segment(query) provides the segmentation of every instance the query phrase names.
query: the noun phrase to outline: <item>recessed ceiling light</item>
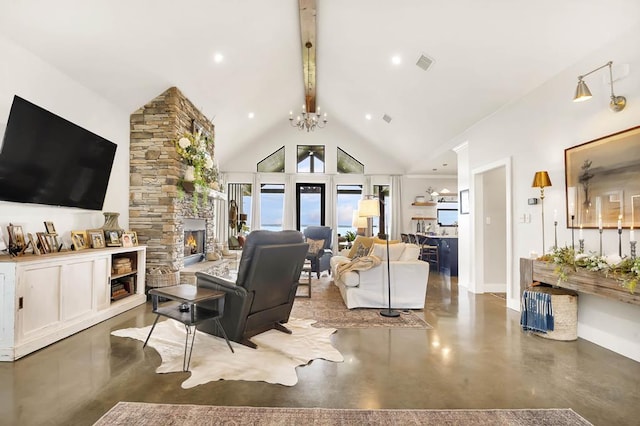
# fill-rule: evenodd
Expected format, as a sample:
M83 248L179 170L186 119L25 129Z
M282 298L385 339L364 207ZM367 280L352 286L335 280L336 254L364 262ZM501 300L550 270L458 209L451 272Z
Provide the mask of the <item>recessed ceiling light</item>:
M398 55L394 55L391 59L392 64L397 65L399 65L402 61L401 57Z
M433 168L432 171L437 171L438 169L437 168Z
M255 115L253 112L249 112L248 114L248 118L251 119L252 119L256 116Z
M216 53L214 56L214 61L215 63L219 63L223 62L224 58L224 56L220 53Z
M372 115L370 114L366 114L365 116L366 120L370 120L372 119Z

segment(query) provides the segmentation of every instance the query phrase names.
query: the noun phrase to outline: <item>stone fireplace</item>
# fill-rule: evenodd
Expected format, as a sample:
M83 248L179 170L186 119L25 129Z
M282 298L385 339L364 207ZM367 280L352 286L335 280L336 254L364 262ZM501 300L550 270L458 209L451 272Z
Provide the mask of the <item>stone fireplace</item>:
M184 266L186 266L203 261L205 259L206 251L206 220L200 219L192 219L186 218L184 221L184 247L183 260Z
M130 202L129 207L130 227L137 232L139 243L147 246L147 267L165 267L174 271L183 269L185 262L190 262L198 257L204 259L207 252L215 250L216 241L216 203L221 203L200 193L196 208L192 193L179 190L178 185L186 167L175 150L174 141L185 132L191 132L195 123L214 136L214 126L176 87L169 89L133 113L130 119ZM196 253L191 253L191 241L186 241L191 235L196 239ZM201 231L193 235L188 231Z

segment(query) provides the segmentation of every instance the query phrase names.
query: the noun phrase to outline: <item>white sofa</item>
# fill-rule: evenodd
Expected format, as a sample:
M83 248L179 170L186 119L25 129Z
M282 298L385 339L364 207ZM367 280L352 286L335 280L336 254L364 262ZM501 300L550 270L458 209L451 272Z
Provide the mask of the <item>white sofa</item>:
M381 258L382 262L378 266L362 271L349 271L339 276L337 267L352 260L343 253L332 257L330 264L334 283L340 290L344 302L349 309L361 307L368 308L388 308L388 289L386 251L386 244L374 244L370 254ZM389 245L390 253L391 295L391 307L395 309L423 309L426 296L429 268L429 263L418 259L419 247L413 244L398 243Z

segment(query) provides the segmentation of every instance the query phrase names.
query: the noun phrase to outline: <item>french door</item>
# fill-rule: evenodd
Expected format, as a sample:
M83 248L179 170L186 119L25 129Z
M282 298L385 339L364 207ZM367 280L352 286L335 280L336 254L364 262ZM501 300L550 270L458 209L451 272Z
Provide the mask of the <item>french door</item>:
M325 184L311 183L296 183L296 228L302 232L307 226L316 225L325 226Z

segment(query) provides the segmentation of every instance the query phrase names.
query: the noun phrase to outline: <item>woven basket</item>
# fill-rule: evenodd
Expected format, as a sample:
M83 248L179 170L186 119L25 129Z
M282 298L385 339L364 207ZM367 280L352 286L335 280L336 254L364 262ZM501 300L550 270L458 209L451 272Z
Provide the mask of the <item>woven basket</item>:
M180 281L180 271L172 271L168 268L164 267L154 267L148 269L146 275L146 286L150 288L157 288L170 286L177 285Z
M551 301L554 319L554 330L546 333L534 332L537 335L548 339L564 341L572 341L577 339L577 308L578 296L576 292L565 289L540 286L527 288L528 290L536 292L551 294Z

